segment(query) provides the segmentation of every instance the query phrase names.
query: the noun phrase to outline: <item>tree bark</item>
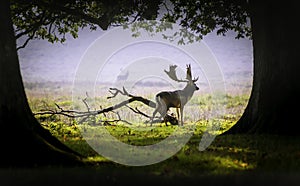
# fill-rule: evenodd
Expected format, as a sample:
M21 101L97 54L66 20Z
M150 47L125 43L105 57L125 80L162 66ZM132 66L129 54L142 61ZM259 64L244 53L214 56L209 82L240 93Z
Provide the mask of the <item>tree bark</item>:
M251 24L253 32L254 66L254 72L252 92L247 106L244 113L238 122L224 134L242 133L263 134L300 135L297 128L299 122L298 113L300 90L299 76L300 74L300 61L299 32L296 27L299 16L299 12L295 1L283 3L265 1L253 0L250 2Z
M0 37L0 117L0 129L1 133L0 138L1 149L0 158L0 166L26 166L64 164L80 164L81 156L64 145L40 125L34 117L31 111L27 101L21 76L18 58L16 48L16 42L14 34L12 21L10 15L9 0L0 1L0 28L1 32Z

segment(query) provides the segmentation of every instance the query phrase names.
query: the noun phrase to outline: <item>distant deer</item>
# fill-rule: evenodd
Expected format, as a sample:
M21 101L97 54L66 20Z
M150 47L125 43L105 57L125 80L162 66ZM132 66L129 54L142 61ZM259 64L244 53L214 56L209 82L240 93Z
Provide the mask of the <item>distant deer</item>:
M170 91L163 91L157 94L155 98L156 100L156 107L153 113L151 121L151 125L152 125L155 115L159 112L161 116L159 117L161 118L166 116L167 112L171 107L176 108L178 121L180 121L179 125L180 124L183 125L183 113L184 107L186 104L192 97L195 91L199 89L195 83L198 79L198 76L196 79L192 79L191 69L191 65L187 65L186 80L180 80L177 78L176 71L176 65L170 65L170 67L169 71L164 70L169 77L173 80L179 82L185 82L187 83L184 89L180 90Z
M123 80L127 80L128 76L129 76L129 72L127 70L125 74L121 74L117 76L117 80L119 81Z

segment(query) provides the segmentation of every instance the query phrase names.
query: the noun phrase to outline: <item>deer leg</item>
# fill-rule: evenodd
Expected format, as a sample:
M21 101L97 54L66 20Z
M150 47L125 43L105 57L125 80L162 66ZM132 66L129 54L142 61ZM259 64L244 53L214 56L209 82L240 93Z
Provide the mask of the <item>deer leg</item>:
M156 101L157 105L155 111L153 113L151 121L151 127L155 116L157 113L158 111L160 114L159 120L160 118L160 120L166 115L167 111L166 104L165 106L164 102L161 101L159 97L157 97Z
M159 112L161 106L158 104L156 105L158 105L155 109L152 115L151 122L150 121L150 125L151 127L155 116L157 112Z
M176 108L177 116L178 124L180 120L180 117L179 108Z
M180 116L181 126L183 126L183 107L180 107Z
M152 124L156 114L158 113L156 112L160 112L161 113L161 111L160 111L162 106L160 100L160 99L157 95L156 98L156 107L152 115L151 122L150 121L150 126L152 126Z
M159 119L165 118L166 114L167 114L167 110L168 110L166 106L164 105L161 106L160 115L161 115Z

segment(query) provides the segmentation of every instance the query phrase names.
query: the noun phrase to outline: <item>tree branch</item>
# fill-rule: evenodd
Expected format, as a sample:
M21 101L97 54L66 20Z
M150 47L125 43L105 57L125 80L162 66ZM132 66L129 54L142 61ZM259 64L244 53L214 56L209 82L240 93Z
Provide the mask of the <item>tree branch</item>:
M40 2L40 3L47 7L53 7L51 11L55 12L59 11L60 13L62 12L68 15L70 15L79 19L80 20L84 20L90 23L98 25L101 29L106 30L107 30L108 27L110 23L108 23L107 18L104 14L102 17L97 18L84 13L83 12L83 11L72 8L65 6L62 4L59 3L62 1L57 1L54 3L47 3L43 1Z
M23 45L17 47L16 49L18 52L18 50L26 47L30 40L32 40L35 34L35 32L27 38L23 44Z

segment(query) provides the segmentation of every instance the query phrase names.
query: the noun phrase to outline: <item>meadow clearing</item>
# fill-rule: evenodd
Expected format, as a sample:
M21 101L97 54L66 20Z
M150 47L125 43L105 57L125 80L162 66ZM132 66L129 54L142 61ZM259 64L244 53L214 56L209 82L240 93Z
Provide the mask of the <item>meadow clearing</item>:
M210 94L201 93L194 95L185 109L185 125L194 127L192 136L184 146L173 156L164 161L151 165L139 167L124 166L116 163L102 156L93 149L86 141L81 132L87 128L96 131L100 128L104 128L113 136L121 142L132 145L141 146L154 144L166 138L177 130L178 125L170 125L167 126L163 123L154 124L151 130L147 130L147 118L133 112L127 107L123 107L115 111L90 117L85 124L78 122L80 120L56 114L52 115L48 114L37 115L35 116L41 124L44 127L65 144L74 150L86 156L85 162L92 163L93 167L112 167L112 169L125 169L126 171L141 172L152 175L156 175L171 178L178 176L181 177L194 177L206 175L231 175L255 172L282 172L298 170L300 164L299 157L300 147L296 144L300 142L298 138L271 136L272 135L229 135L225 136L219 135L234 125L241 116L247 104L249 97L249 91L225 94L219 101L224 107L222 116L216 119L210 118L210 115L213 103L213 99ZM66 110L71 110L78 107L72 102L71 89L67 85L51 83L46 86L42 84L26 84L26 90L29 103L33 113L49 110L59 110L62 108ZM209 129L207 128L216 122L221 125L214 131L217 136L211 144L203 151L199 151L199 143L204 132ZM94 108L96 109L105 108L126 99L126 96L120 96L110 102L106 99L109 94L104 94L91 101L90 109ZM148 115L152 113L153 109L136 102L128 104L133 108L137 107ZM151 99L155 94L143 94L143 96ZM90 138L96 137L91 134ZM86 98L85 94L82 98Z
M188 141L175 153L164 161L142 166L129 166L115 162L98 153L88 141L102 135L99 131L106 130L120 142L135 146L146 146L157 144L167 138L179 129L177 125L166 126L162 123L155 124L152 128L146 125L147 118L133 112L127 107L123 107L105 115L101 114L90 117L85 122L79 122L80 118L72 118L56 114L44 114L35 116L42 126L48 130L63 143L75 151L83 155L86 166L55 166L51 165L44 167L18 168L0 169L0 175L1 185L96 185L132 185L137 184L194 185L264 185L268 184L277 185L299 185L299 173L300 161L299 157L300 147L300 139L296 137L269 135L252 135L248 134L230 135L222 135L222 133L236 123L241 116L247 104L249 98L251 85L242 83L241 86L228 87L226 94L216 101L208 92L200 91L191 99L185 111L185 125L193 128L192 134ZM32 83L25 82L25 89L30 107L35 114L39 112L75 109L86 111L86 107L82 100L86 100L91 110L105 108L128 98L120 96L110 100L105 99L109 95L107 87L102 87L103 91L98 93L96 97L92 99L84 94L77 103L73 103L71 84L60 82L38 82ZM199 152L199 144L205 133L215 123L219 124L216 131L209 130L216 135L210 146ZM152 100L155 93L162 88L152 88L153 93L146 89L137 92L129 90L133 94L142 96ZM137 107L142 111L148 114L152 113L153 109L134 101L129 105L133 108ZM220 118L212 119L214 107L215 103L222 106ZM95 135L83 136L84 130L95 131ZM112 120L118 119L118 115L128 122ZM169 145L177 145L173 140ZM166 151L170 148L166 145ZM177 133L179 139L181 134ZM114 146L110 144L109 148Z

